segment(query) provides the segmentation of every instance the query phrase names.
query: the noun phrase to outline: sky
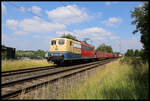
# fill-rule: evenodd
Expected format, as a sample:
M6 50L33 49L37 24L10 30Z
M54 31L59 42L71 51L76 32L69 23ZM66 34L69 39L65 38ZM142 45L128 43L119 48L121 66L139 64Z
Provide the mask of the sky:
M80 2L58 2L54 1L48 2L24 2L10 2L4 1L6 2L1 2L2 12L1 11L2 19L2 29L1 33L2 39L1 44L9 47L13 47L19 50L36 50L40 49L45 51L49 51L49 43L51 39L59 37L63 34L67 34L69 33L77 37L78 40L82 41L86 38L88 38L88 43L92 45L96 48L103 43L107 45L111 45L114 52L118 52L125 53L129 49L142 49L143 45L140 41L140 33L132 34L132 33L136 28L136 26L130 23L135 19L131 17L131 11L133 11L135 7L142 7L143 3L139 1L133 2L117 2L112 1L110 2L105 1L101 2Z

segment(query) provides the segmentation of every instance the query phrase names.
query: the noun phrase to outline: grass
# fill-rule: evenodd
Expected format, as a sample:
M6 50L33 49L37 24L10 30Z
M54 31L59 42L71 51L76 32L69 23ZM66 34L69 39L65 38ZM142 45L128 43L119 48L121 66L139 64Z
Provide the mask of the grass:
M4 71L15 70L22 69L31 68L38 67L47 66L54 65L52 63L48 63L47 60L43 59L45 60L12 60L14 61L10 60L0 60L2 61L1 64L1 69L2 73Z
M111 99L115 100L122 99L135 99L133 100L142 99L148 99L148 91L149 87L148 78L148 62L146 63L142 63L140 60L139 62L135 62L135 60L128 59L130 60L127 60L131 62L127 63L122 61L126 61L126 58L125 60L121 59L110 63L106 65L105 64L105 68L96 70L91 76L86 76L86 77L85 81L81 83L77 82L79 78L81 82L83 78L81 77L76 77L77 81L74 79L69 81L69 84L68 83L68 81L63 80L64 82L58 80L57 85L58 88L57 89L55 92L60 90L59 96L55 96L57 97L51 99L54 99ZM37 90L35 94L26 94L29 96L22 95L22 99L29 99L27 98L34 99L50 99L52 98L49 96L52 94L54 94L54 92L52 93L51 90L53 90L55 86L54 86L51 88L50 89L47 85L46 87L40 88L44 90ZM135 64L139 63L140 62L140 65L136 65ZM52 86L51 83L50 86ZM69 87L68 85L69 85L71 86ZM63 88L64 90L61 89ZM38 98L37 96L38 94Z
M88 79L84 84L82 84L77 88L75 88L65 95L64 99L115 99L148 99L148 85L149 87L148 80L148 63L140 65L142 66L135 69L132 65L126 64L123 65L119 63L119 61L118 61L116 62L115 62L108 64L106 68L100 72L97 72L93 77L89 78Z

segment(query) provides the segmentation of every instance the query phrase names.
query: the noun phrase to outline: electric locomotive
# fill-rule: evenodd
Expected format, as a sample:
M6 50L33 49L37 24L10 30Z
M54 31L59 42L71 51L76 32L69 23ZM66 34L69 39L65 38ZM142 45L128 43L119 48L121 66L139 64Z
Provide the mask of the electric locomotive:
M95 56L94 47L83 42L77 41L71 39L65 38L54 38L50 40L50 46L48 54L47 61L52 61L56 64L60 64L71 61L80 60L84 60L93 59L97 56Z

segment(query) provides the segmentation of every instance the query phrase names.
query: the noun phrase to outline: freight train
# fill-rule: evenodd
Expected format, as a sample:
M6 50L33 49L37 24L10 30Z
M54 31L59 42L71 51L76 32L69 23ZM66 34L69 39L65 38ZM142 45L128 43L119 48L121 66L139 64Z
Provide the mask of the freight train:
M49 51L47 55L47 61L51 61L55 63L56 64L61 64L74 61L83 61L87 60L91 61L95 60L111 58L115 58L118 57L118 54L114 54L101 51L96 51L94 50L94 46L90 45L80 41L76 41L71 39L65 38L54 38L50 40L50 46Z

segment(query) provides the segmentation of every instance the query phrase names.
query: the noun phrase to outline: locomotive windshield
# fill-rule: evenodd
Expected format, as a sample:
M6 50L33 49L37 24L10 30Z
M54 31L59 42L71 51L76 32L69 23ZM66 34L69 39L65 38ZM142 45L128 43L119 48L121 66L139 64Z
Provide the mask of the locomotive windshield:
M56 44L56 40L52 40L51 43L51 45L55 45Z
M59 44L62 45L63 45L65 41L63 40L59 40Z

